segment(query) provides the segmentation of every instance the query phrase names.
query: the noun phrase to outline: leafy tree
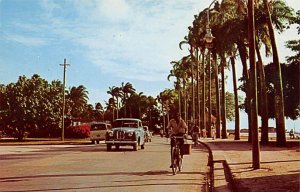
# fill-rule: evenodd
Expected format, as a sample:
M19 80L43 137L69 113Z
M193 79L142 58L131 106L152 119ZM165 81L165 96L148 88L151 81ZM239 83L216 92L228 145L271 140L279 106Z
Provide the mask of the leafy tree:
M300 71L299 73L300 64L296 62L294 62L290 64L281 64L281 67L283 83L284 99L285 107L284 112L285 110L285 116L294 120L300 117L300 99L299 92L300 94L299 85L299 81ZM274 82L276 77L274 77L274 73L275 69L273 64L272 63L265 66L267 84L268 92L269 112L269 118L275 118L275 106L274 101L275 103L274 96L275 92L274 87Z
M18 140L22 140L26 134L40 134L49 136L49 134L55 135L55 133L58 129L60 120L59 115L60 115L61 97L61 83L54 80L50 86L47 81L41 78L37 75L33 75L30 80L24 76L20 76L17 82L8 84L4 90L2 85L1 97L6 96L3 98L5 104L2 108L1 118L3 121L4 132L9 135L18 138Z

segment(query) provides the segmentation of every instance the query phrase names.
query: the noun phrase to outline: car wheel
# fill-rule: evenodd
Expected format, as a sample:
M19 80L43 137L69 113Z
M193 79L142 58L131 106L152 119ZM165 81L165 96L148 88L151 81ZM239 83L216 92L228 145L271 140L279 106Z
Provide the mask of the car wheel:
M134 151L138 151L138 144L134 144L136 145L133 145L133 149Z
M93 144L95 144L95 141L93 140L90 142Z
M144 143L142 146L141 144L141 149L144 149L145 148L144 144L145 145Z
M99 144L99 140L95 141L98 143L96 144Z
M115 146L117 151L118 150L120 149L120 146L118 145Z
M112 144L107 144L107 151L111 151L112 146L110 145Z

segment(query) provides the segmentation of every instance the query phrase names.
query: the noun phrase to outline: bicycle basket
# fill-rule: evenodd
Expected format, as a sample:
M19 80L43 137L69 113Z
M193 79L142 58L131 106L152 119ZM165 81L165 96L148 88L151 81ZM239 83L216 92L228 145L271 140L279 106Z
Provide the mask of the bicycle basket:
M184 155L190 155L192 150L192 145L190 144L183 144L181 148L181 154Z

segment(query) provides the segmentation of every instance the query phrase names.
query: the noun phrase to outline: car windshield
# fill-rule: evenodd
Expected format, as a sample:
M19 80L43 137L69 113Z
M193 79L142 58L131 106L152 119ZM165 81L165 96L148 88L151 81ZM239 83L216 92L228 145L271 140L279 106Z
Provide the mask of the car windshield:
M138 128L138 122L133 120L117 120L113 122L113 128L120 127L127 127Z
M104 124L92 124L91 127L91 131L98 130L106 130L106 125Z

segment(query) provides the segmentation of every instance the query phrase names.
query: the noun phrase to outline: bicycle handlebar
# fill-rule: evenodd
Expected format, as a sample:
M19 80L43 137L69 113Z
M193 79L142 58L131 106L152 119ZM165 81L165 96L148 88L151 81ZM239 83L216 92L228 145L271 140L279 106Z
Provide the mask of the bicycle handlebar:
M179 139L182 138L180 139L185 139L187 137L183 136L171 136L171 138Z

